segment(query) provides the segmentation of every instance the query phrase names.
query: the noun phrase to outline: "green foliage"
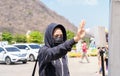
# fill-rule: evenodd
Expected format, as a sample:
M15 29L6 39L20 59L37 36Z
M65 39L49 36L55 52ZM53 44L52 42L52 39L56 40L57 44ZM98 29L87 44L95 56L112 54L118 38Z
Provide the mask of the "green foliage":
M27 42L26 37L27 36L20 34L18 34L14 36L14 41L18 43L22 42L23 43Z
M90 43L90 38L85 37L83 40L86 41L87 45L91 44ZM88 47L89 47L89 46L88 45Z
M68 40L72 39L75 35L75 33L69 30L67 30L67 38ZM76 48L74 44L73 48L75 49Z
M7 41L11 44L12 43L18 42L16 43L22 43L20 42L24 43L28 42L33 43L31 42L36 43L43 43L43 34L38 31L32 31L29 35L29 36L24 35L20 34L17 34L13 36L11 33L7 32L3 32L2 35L2 41Z
M29 39L30 42L39 43L43 43L43 34L38 31L32 31L30 34L30 41Z
M67 30L67 38L68 40L73 38L75 36L74 32L73 32L69 30Z
M9 32L3 32L2 35L2 41L8 41L10 44L13 38L12 34Z

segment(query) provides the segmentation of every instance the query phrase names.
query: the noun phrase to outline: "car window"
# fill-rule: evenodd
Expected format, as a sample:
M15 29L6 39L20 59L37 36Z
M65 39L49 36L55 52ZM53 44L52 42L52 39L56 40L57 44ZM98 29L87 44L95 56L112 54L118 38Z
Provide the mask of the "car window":
M13 47L6 47L5 49L9 52L16 52L21 51L17 48Z
M0 52L4 51L4 49L0 47Z
M28 45L33 49L39 49L40 47L40 45Z
M14 45L20 49L26 49L28 47L25 45Z

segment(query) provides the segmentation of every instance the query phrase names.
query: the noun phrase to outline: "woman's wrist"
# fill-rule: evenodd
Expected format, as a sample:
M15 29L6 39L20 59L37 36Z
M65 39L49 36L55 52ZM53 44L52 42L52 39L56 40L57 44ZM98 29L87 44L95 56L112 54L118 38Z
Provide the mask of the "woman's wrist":
M75 42L77 42L81 39L75 36L74 39Z

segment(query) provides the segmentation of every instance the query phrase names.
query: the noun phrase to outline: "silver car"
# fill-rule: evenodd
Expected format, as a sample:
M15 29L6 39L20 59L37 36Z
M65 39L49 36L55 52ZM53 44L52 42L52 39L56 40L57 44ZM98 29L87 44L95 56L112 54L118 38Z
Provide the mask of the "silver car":
M17 62L22 62L23 64L27 63L27 53L22 53L17 47L10 45L6 45L4 46L0 46L0 62L5 62L3 63L9 64Z
M37 59L39 48L40 50L40 45L35 43L19 43L15 44L12 44L18 48L22 51L27 53L28 59L28 60L33 61L35 61Z

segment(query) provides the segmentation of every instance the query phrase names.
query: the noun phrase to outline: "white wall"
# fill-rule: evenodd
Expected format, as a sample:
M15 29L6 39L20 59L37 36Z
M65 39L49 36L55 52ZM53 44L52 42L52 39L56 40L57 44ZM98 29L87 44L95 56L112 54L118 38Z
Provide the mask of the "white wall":
M110 12L110 24L109 39L109 65L108 76L120 76L120 0L111 0L110 7L111 5Z

